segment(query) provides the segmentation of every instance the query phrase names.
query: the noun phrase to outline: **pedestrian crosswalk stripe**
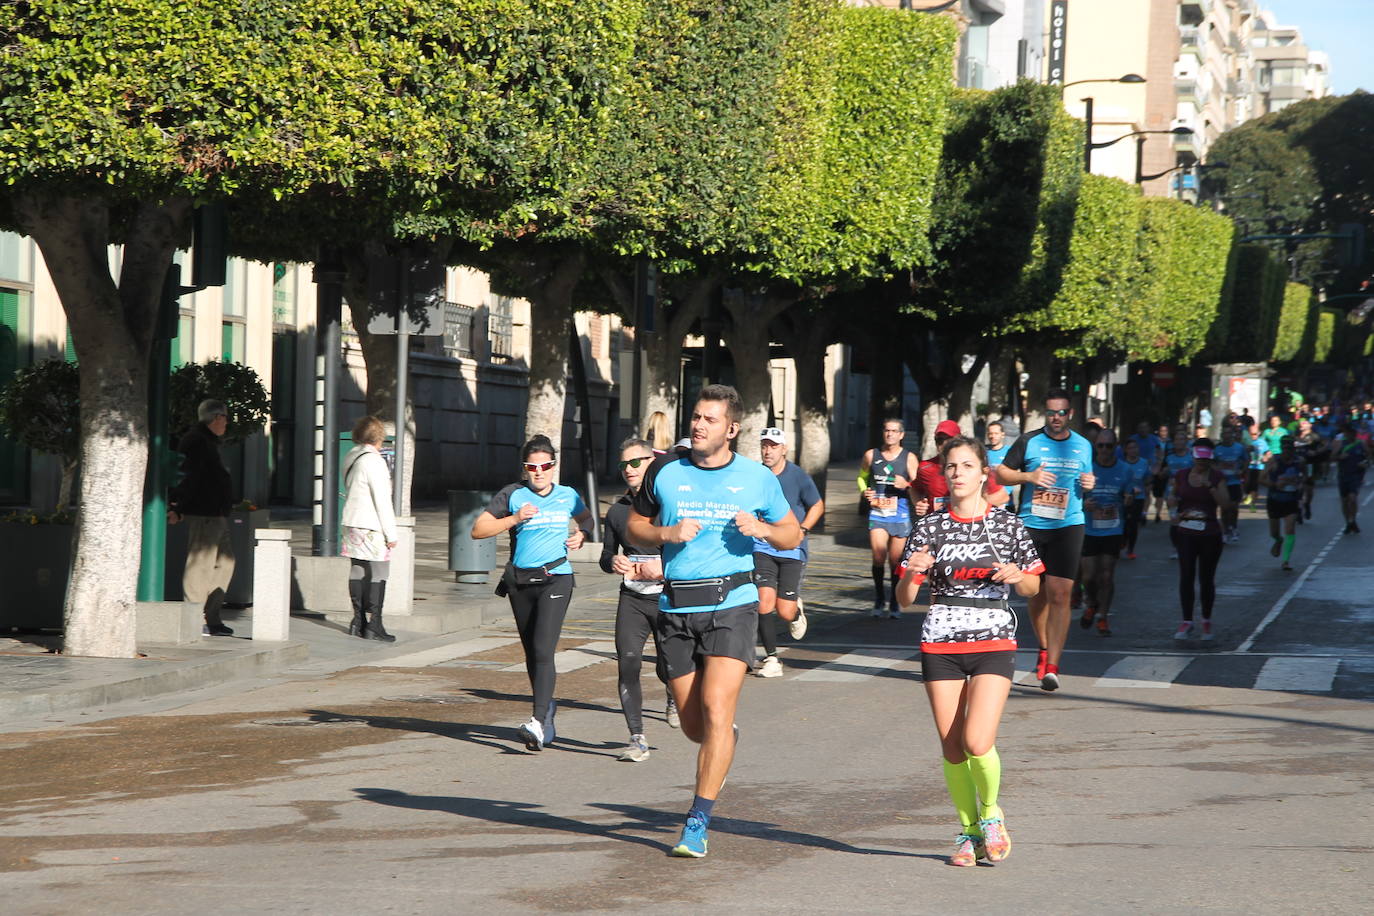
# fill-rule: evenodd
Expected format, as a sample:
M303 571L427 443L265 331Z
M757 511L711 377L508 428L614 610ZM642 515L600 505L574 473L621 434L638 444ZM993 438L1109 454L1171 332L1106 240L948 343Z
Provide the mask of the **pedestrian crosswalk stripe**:
M1254 689L1303 692L1331 692L1341 659L1326 658L1276 657L1266 661L1254 683Z
M850 682L863 680L881 671L892 668L903 662L919 656L919 650L906 649L865 649L853 652L797 676L794 680L808 682Z
M1188 656L1138 656L1123 659L1115 663L1092 684L1096 688L1167 688L1193 660Z
M556 652L554 658L555 669L558 674L564 674L606 661L614 659L615 647L614 642L591 642L578 647ZM527 666L523 662L499 669L508 672L524 672Z
M508 645L517 640L513 638L483 637L462 641L439 647L380 660L374 663L376 667L390 667L421 668Z

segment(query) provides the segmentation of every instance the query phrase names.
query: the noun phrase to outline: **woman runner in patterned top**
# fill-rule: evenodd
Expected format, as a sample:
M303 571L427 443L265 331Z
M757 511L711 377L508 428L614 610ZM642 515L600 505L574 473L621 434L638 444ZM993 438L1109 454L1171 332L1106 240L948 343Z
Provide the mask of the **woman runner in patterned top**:
M979 857L994 862L1007 858L1011 844L997 800L1002 766L995 745L997 727L1011 687L1014 665L1016 619L1007 602L1012 587L1024 598L1038 593L1044 566L1018 516L992 510L982 491L989 473L985 449L977 440L961 436L947 441L939 456L951 489L948 510L924 516L912 529L899 569L898 601L905 607L913 603L921 582L930 579L931 599L922 634L922 672L942 748L944 776L962 825L950 865L973 866Z

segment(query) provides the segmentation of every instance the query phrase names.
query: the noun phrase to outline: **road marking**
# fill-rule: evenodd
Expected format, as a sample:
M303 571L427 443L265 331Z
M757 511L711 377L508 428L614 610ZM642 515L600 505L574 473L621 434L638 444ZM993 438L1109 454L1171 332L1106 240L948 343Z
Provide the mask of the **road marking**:
M615 658L615 643L602 641L586 643L582 646L557 652L554 657L555 670L559 674L564 674L610 660ZM498 670L507 672L526 671L526 665L522 662Z
M1192 661L1192 657L1168 656L1140 656L1123 659L1115 663L1100 677L1094 682L1093 686L1103 688L1167 688Z
M516 641L512 638L483 637L463 641L440 647L411 653L375 662L370 666L377 667L392 667L415 668L425 667L508 645Z
M794 680L813 682L854 682L863 680L881 671L893 668L902 662L919 656L919 650L910 649L874 648L853 652L797 676Z
M1281 691L1328 693L1332 691L1336 675L1341 663L1341 659L1287 657L1283 658L1271 658L1266 661L1253 685L1255 689Z
M1339 530L1329 541L1277 601L1249 637L1237 648L1237 652L1243 653L1248 651L1267 627L1274 621L1298 592L1302 586L1335 546L1345 535ZM1359 503L1363 508L1374 496L1374 490Z

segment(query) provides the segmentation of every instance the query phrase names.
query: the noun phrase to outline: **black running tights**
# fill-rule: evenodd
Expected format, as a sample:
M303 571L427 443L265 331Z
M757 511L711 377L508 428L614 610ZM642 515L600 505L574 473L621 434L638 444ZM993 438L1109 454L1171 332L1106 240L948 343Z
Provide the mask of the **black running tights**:
M1136 500L1130 507L1125 510L1124 519L1125 553L1130 554L1135 552L1140 526L1144 517L1144 500Z
M615 627L615 642L618 665L618 691L626 723L631 735L643 735L641 674L644 647L649 636L654 639L657 677L666 685L667 679L665 661L658 644L658 635L654 622L660 612L657 595L644 595L622 590L619 597Z
M508 596L524 652L527 673L533 696L533 717L542 721L553 698L556 676L554 657L573 589L574 579L571 574L553 576L547 584L511 587Z
M1215 575L1224 546L1221 533L1213 534L1186 532L1175 527L1176 536L1174 540L1179 557L1179 593L1183 620L1193 621L1194 585L1195 577L1200 587L1201 611L1203 620L1210 620L1215 599Z

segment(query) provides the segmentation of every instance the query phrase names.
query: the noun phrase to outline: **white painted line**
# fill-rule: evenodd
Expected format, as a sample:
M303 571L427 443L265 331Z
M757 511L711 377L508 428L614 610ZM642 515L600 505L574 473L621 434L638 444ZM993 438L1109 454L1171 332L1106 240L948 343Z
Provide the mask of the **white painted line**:
M1323 561L1343 535L1342 531L1337 533L1327 543L1275 603L1253 632L1237 649L1238 654L1248 652L1265 629L1275 620Z
M518 640L511 638L483 637L463 641L440 647L416 652L378 661L370 665L376 667L393 667L416 668L425 667L508 645Z
M878 672L895 667L902 662L918 657L921 652L911 649L876 648L862 650L845 655L831 662L797 676L794 681L819 682L855 682L863 680Z
M557 652L554 657L555 669L558 674L564 674L610 660L615 659L615 643L602 641L587 643L582 646ZM509 672L524 672L527 668L522 662L498 670Z
M1315 658L1287 657L1283 658L1271 658L1266 661L1254 683L1254 688L1263 690L1330 693L1341 661L1334 658Z
M1115 663L1092 685L1096 688L1168 688L1172 682L1192 661L1192 657L1166 656L1142 656L1123 659Z

